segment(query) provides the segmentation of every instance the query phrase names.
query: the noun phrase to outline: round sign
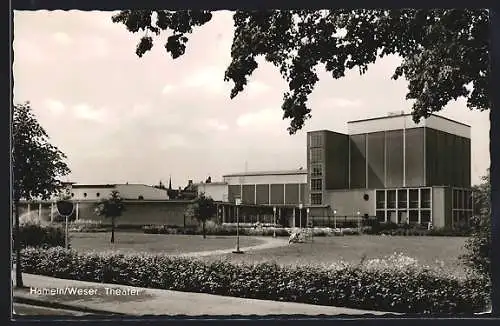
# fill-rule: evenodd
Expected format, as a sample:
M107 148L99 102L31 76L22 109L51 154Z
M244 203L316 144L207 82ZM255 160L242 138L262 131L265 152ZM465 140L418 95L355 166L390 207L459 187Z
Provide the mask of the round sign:
M299 204L299 209L302 209L303 208L303 204Z
M65 217L69 216L73 213L74 209L74 205L72 201L68 200L61 200L56 202L56 206L57 210L60 215Z

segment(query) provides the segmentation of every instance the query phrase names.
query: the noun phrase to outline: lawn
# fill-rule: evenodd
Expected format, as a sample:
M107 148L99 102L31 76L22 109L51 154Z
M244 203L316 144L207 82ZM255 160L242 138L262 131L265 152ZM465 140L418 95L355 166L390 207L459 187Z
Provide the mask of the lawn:
M228 255L208 256L203 259L215 260L223 258L235 262L257 263L262 262L275 262L282 265L328 264L336 261L343 260L354 263L359 263L365 255L366 259L379 258L398 252L417 259L423 264L436 265L436 261L442 261L445 266L456 270L462 268L458 261L458 257L464 252L465 237L432 237L428 236L418 237L388 236L378 236L364 235L362 236L325 237L314 237L314 242L298 244L294 244L284 247L248 252L243 255Z
M183 253L235 248L236 244L236 237L232 236L209 236L205 239L200 235L176 235L148 234L133 232L115 232L115 244L110 244L110 233L97 232L95 233L71 233L71 244L72 248L82 252L91 251L101 251L118 250L124 253L144 252L155 253L181 254ZM262 244L261 240L251 237L240 237L240 246L244 247Z

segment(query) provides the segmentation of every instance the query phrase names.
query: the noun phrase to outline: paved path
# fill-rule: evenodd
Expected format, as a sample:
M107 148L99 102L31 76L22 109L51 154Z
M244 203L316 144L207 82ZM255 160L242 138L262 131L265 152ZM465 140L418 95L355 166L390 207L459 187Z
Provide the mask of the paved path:
M349 314L353 315L368 314L380 315L385 314L380 312L325 306L239 298L205 294L153 289L131 287L111 284L95 283L61 279L29 274L23 274L24 282L28 289L14 289L14 296L16 301L20 302L24 299L42 301L46 304L51 302L60 305L67 305L67 310L71 307L96 311L100 309L104 313L112 313L132 315L186 315L190 316L209 315L291 315L295 314L302 315L328 315ZM69 288L84 289L91 289L97 293L93 295L41 295L29 292L35 288L42 289L65 289ZM120 295L110 295L110 291L117 293L117 289L127 293Z
M279 247L288 246L288 238L284 237L279 237L275 238L271 237L255 237L262 241L261 245L257 245L246 247L241 247L240 250L244 252L275 248ZM217 255L221 255L230 253L237 248L230 248L228 249L223 249L206 251L185 253L179 254L175 254L175 256L186 257L199 257Z

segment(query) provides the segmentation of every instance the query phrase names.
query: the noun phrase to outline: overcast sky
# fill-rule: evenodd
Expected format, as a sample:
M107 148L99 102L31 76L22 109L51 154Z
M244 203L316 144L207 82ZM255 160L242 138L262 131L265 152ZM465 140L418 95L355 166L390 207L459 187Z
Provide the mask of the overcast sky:
M233 29L231 12L218 12L208 24L191 34L185 56L174 60L164 50L165 35L143 58L136 57L135 48L140 35L128 32L125 27L111 22L112 12L54 11L18 12L14 15L14 101L18 103L29 100L39 121L49 134L53 143L66 153L72 173L68 179L80 183L134 183L157 184L160 179L166 184L171 174L173 187L184 186L189 178L199 182L211 175L213 181L220 180L225 173L247 171L306 168L306 131L326 129L347 133L346 121L385 115L388 111L410 110L412 103L405 100L407 83L403 80L393 82L390 78L399 61L398 57L388 57L371 66L366 75L360 76L357 71L350 71L344 79L335 80L325 73L320 73L320 81L310 98L312 116L303 130L292 136L285 130L290 121L282 119L281 104L286 85L276 68L262 60L247 89L232 100L228 99L232 84L223 82L224 71L229 63ZM461 101L451 103L438 114L472 125L472 182L477 183L489 165L489 118L487 112L473 112Z

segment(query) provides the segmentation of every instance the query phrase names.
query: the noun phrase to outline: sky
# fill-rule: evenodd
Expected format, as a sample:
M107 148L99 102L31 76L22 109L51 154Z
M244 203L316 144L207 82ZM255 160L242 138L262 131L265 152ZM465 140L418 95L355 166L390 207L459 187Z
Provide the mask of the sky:
M367 74L361 76L357 70L350 71L344 78L336 80L320 69L319 81L309 99L312 115L302 130L293 135L287 134L288 120L283 120L281 106L287 86L276 67L259 59L259 68L254 72L246 89L232 100L228 97L233 84L223 80L225 70L231 60L230 50L234 28L230 11L218 11L209 23L195 30L189 37L186 54L173 60L163 47L168 35L160 35L152 50L140 58L134 52L141 35L128 32L124 26L110 22L113 12L74 11L15 11L14 16L14 62L13 67L14 89L14 104L29 101L38 120L50 136L50 141L67 155L67 162L72 172L65 180L80 183L135 183L150 184L167 183L171 175L173 187L185 186L190 179L197 183L211 176L212 181L220 181L223 175L236 172L306 168L306 131L321 129L347 133L347 121L382 116L394 111L411 112L412 102L405 100L407 82L403 79L395 81L390 78L401 60L397 57L386 57L369 66ZM470 125L472 142L472 184L478 183L489 166L489 112L470 111L464 99L450 103L438 114Z

